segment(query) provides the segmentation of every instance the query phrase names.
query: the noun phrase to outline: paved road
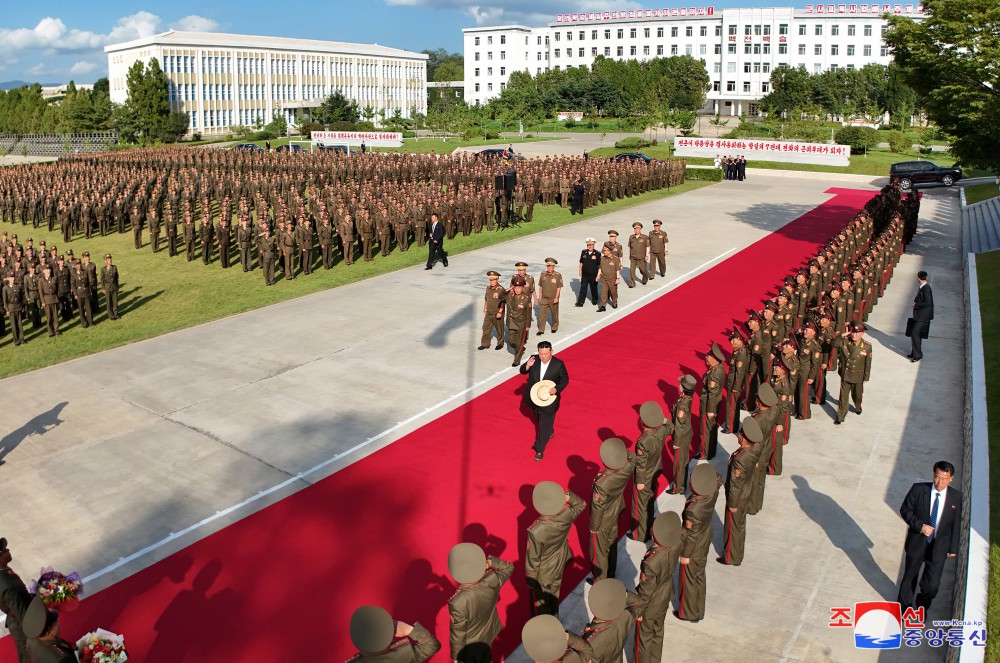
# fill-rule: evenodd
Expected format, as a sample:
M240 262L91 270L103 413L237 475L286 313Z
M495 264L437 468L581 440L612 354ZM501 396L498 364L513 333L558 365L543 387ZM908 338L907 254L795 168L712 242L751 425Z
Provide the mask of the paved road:
M740 249L827 199L823 180L761 174L741 183L726 183L501 244L456 257L449 268L405 270L4 380L5 407L0 414L5 495L3 532L16 548L17 567L26 573L47 563L92 575L93 591L378 449L512 375L508 352L477 351L484 272L496 267L509 279L515 260L526 259L539 272L544 256L554 255L575 291L575 261L585 236L604 237L610 227L624 232L633 220L664 219L671 239L668 279L688 279L730 249ZM835 429L824 413L796 429L785 476L768 482L768 510L751 521L747 560L740 569L710 567L709 617L699 625L669 623L670 660L721 660L739 634L744 655L756 660L872 660L854 650L850 634L825 627L830 607L894 594L903 529L896 510L908 484L926 477L933 459L959 457L962 382L961 297L953 191L927 194L923 230L871 321L876 363L863 416ZM915 366L904 360L900 332L914 288L907 275L925 267L931 272L940 307L925 361ZM623 291L623 308L605 315L564 305L559 336L612 321L652 288ZM579 598L567 601L568 624L581 627L585 617ZM926 649L906 660L938 660ZM676 509L676 498L661 501Z

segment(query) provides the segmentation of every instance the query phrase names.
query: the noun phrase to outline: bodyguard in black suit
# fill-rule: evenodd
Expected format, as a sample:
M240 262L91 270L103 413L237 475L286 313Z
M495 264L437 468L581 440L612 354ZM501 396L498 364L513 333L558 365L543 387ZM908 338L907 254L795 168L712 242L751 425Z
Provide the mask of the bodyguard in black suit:
M431 215L431 222L428 228L428 245L429 251L428 260L425 269L428 270L432 269L436 259L440 259L445 267L449 266L446 254L443 247L443 242L445 234L444 224L439 222L437 213L435 213Z
M961 531L961 522L963 505L961 492L949 486L954 476L954 466L946 461L938 461L934 466L934 478L932 483L916 483L910 489L900 509L900 513L908 527L904 548L905 553L904 568L897 599L903 609L914 607L929 608L938 591L945 560L958 554Z
M568 384L569 378L564 362L553 355L551 342L543 341L538 344L538 354L532 355L519 369L520 373L528 376L523 396L525 403L535 411L538 424L536 440L533 446L536 452L535 460L541 461L548 441L554 434L554 420L562 399L561 394ZM552 404L542 407L535 405L530 398L531 388L542 379L555 382L554 392L557 397Z
M933 292L927 281L928 275L926 271L919 271L917 277L920 284L913 303L913 325L910 331L911 343L911 352L908 356L912 362L917 362L922 358L921 343L923 339L928 337L930 323L934 316Z

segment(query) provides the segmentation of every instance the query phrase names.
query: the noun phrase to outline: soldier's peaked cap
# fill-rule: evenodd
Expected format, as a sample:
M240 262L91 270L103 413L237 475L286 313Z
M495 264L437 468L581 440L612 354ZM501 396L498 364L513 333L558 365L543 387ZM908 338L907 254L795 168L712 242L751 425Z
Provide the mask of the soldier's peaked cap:
M550 516L559 513L565 501L565 493L562 488L558 483L551 481L542 481L534 486L532 497L532 502L535 509L542 515Z
M864 332L866 328L864 324L860 322L854 322L851 327L851 333L859 333Z
M449 572L456 582L463 583L474 583L481 578L486 570L486 556L481 547L473 543L459 543L450 550L448 558L448 564Z
M350 635L352 643L361 653L374 653L383 651L391 644L395 630L394 620L386 610L377 606L363 606L355 610L351 617L350 624Z
M500 277L500 275L497 271L493 270L489 270L491 271L487 272L487 276L491 278L491 279Z
M777 403L777 396L770 384L765 383L760 386L758 390L758 398L766 407L774 407Z
M712 492L717 484L717 473L709 463L703 463L696 466L691 474L690 483L692 492L699 495L707 495Z
M633 222L632 227L635 228L637 227L641 229L643 226L644 225L640 222L636 221L637 222Z
M49 612L40 596L36 595L31 601L24 615L22 622L22 627L25 635L29 638L35 639L39 637L44 633L49 622Z
M527 281L523 278L519 277L514 277L511 282L512 286L525 286Z
M602 443L600 449L600 457L605 466L610 469L619 469L625 466L627 459L627 452L623 441L618 438L609 438Z
M558 265L558 261L554 258L550 257L546 257L544 261L546 265L550 264L554 265Z
M520 262L515 263L515 267L525 267L525 269L528 265L527 263L523 261L518 261Z
M594 583L588 594L587 601L591 611L597 619L609 621L619 617L626 606L626 590L624 585L621 581L614 578L605 578Z
M697 382L693 376L689 375L683 375L678 381L684 390L688 391L692 391L696 388Z
M681 524L679 516L676 512L668 511L658 515L654 521L652 527L652 534L653 538L658 545L674 548L680 543Z
M710 353L714 357L720 362L725 362L725 356L721 348L717 343L713 342L712 344Z
M612 229L608 231L608 235L611 236L618 236L619 234L617 231Z
M657 403L653 401L646 401L640 407L639 412L640 418L643 424L648 427L653 428L657 427L663 424L664 417L662 407Z
M752 417L752 416L748 416L742 421L740 433L754 444L759 443L763 440L763 432L758 422Z
M554 661L560 659L567 651L567 639L566 632L559 619L552 615L539 615L529 620L522 629L522 641L526 652L531 659L538 662Z

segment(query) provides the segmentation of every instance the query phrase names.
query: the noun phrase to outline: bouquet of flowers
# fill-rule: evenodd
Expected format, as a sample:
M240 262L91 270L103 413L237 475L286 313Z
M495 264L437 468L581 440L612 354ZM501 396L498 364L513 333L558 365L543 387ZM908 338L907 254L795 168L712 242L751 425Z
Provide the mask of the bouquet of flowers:
M39 595L46 606L52 609L70 611L78 607L79 598L83 593L83 584L78 573L74 572L68 575L55 571L51 566L41 569L39 580L30 583L29 592Z
M76 642L77 652L80 663L123 663L129 659L124 644L124 637L102 629L97 630L87 634Z

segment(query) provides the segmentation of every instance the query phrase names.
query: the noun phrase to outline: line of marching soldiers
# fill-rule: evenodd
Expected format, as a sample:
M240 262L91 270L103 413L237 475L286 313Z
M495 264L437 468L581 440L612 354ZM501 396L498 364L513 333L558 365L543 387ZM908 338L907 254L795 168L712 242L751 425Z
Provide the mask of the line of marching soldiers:
M589 505L556 482L544 481L533 487L532 502L540 517L529 527L524 562L532 616L521 632L526 653L537 662L620 663L630 632L635 626L634 659L637 663L661 663L665 621L674 594L674 574L680 564L677 619L698 623L705 615L707 559L713 539L713 517L720 492L725 495L725 539L720 564L740 566L745 552L746 517L762 510L767 475L781 475L783 448L790 440L791 418L809 419L810 405L825 402L825 373L837 369L842 383L837 422L842 421L851 396L858 415L871 366L871 344L863 339L864 321L882 294L905 247L915 233L920 201L916 195L903 200L897 186L883 189L807 266L783 284L762 311L753 311L744 329L732 330L728 358L716 342L706 355L700 394L700 457L708 461L716 455L721 404L726 402L723 432L736 434L739 447L731 453L725 478L708 463L699 463L686 477L694 438L693 403L699 380L690 374L679 377L681 393L667 417L657 402L643 402L638 412L642 431L631 452L620 438L605 439L599 450L603 468L593 480L589 519L591 576L587 602L592 619L579 635L565 631L558 617L564 567L574 557L567 541L574 523ZM492 660L491 645L502 628L497 610L500 588L513 576L514 564L488 555L474 543L459 543L449 552L448 569L458 588L450 600L450 659L483 663ZM397 622L380 606L362 606L352 616L349 633L359 652L351 661L424 661L442 647L426 627ZM633 592L615 578L620 522L626 508L625 491L632 482L629 538L649 544L641 563L639 583ZM682 513L666 512L654 516L655 484L664 467L665 448L673 466L669 493L688 494ZM740 422L741 407L750 413Z

